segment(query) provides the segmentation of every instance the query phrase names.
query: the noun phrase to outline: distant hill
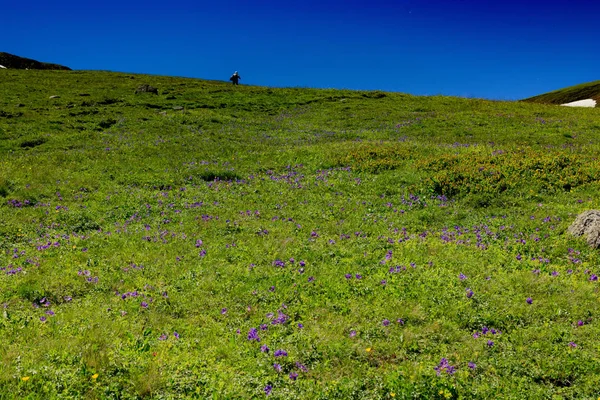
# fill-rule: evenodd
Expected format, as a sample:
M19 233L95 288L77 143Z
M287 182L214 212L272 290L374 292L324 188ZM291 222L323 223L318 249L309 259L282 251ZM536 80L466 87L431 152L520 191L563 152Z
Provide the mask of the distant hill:
M595 81L586 83L557 90L547 93L525 99L521 101L529 102L551 104L564 104L576 101L588 99L596 100L598 106L600 103L600 81Z
M0 52L0 65L1 65L9 69L31 69L54 70L71 70L71 68L62 65L49 63L40 62L35 60L22 57L11 54L4 52Z

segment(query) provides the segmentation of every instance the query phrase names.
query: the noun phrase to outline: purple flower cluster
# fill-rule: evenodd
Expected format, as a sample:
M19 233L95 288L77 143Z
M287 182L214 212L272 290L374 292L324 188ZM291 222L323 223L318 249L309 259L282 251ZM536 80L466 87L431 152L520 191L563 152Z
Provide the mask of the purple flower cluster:
M60 247L60 242L56 241L55 242L49 241L45 244L39 245L35 248L39 251L42 251L47 249L51 247Z
M279 349L274 352L274 357L287 357L288 355L288 354L285 350Z
M396 266L394 267L390 267L388 271L388 272L392 274L407 270L405 266Z
M278 310L278 316L271 321L271 324L274 325L282 324L286 323L289 319L289 316L284 313L280 310Z
M135 297L144 296L136 290L135 291L131 291L123 293L115 292L116 295L121 297L124 300L130 297L137 298Z
M434 367L434 369L436 372L438 376L440 376L442 372L446 372L449 375L453 375L456 371L456 367L453 366L449 364L448 360L446 358L442 358L438 366Z
M247 337L249 341L253 341L260 342L260 337L258 336L258 332L256 328L251 328L248 333Z
M485 326L484 326L480 332L475 332L472 334L473 338L477 339L478 338L481 336L484 336L488 334L495 335L503 333L493 328L491 328L491 329Z
M14 275L23 271L24 270L20 267L13 267L12 265L8 265L10 266L0 268L0 271L5 271L5 274L8 275Z
M138 265L134 263L130 263L129 266L130 267L124 267L123 270L124 272L128 272L131 269L136 270L140 270L144 269L144 266L142 265Z
M20 208L30 206L33 204L28 200L20 201L15 199L11 199L7 201L7 203L8 205L15 208Z

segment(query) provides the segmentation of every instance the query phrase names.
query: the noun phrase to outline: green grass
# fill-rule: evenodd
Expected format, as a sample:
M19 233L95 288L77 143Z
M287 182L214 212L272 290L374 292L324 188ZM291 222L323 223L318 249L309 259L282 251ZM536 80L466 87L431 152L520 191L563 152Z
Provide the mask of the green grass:
M597 110L437 96L421 97L398 93L290 88L276 89L181 78L84 71L4 71L0 78L0 399L91 399L263 398L269 386L271 399L596 398L600 395L599 346L598 252L565 232L578 213L599 207L600 167L598 163L600 116ZM160 95L133 93L141 83L157 87Z

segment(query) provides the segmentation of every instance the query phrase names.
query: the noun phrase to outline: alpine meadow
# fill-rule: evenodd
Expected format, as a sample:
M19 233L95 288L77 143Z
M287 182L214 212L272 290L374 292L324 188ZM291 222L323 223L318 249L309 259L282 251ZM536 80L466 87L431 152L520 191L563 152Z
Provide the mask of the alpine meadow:
M566 231L579 213L600 207L600 109L370 91L261 87L185 78L106 72L1 69L0 82L0 399L499 399L597 399L600 395L600 258L597 250ZM144 83L157 89L158 94L135 91Z

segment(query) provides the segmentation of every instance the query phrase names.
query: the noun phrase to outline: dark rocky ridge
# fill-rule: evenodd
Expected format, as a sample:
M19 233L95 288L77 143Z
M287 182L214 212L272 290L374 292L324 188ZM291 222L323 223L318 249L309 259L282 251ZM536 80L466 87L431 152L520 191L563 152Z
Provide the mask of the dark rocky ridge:
M35 60L17 56L4 52L0 52L0 65L1 65L9 69L32 69L55 70L71 70L71 68L57 64L48 63L40 62Z

